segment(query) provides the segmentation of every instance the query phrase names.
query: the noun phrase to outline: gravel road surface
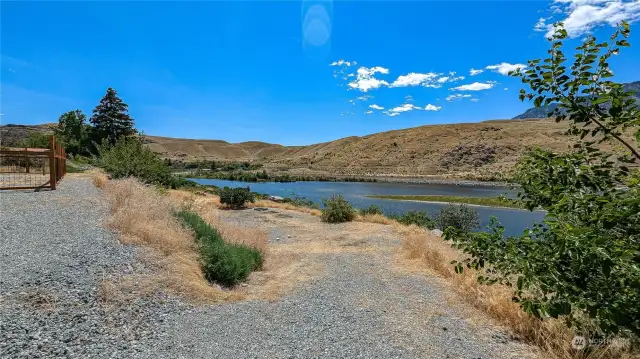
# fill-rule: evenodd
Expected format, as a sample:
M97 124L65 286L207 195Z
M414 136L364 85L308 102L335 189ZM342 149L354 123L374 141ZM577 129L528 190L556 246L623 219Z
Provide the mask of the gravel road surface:
M485 320L469 319L473 310L451 301L439 278L392 270L394 258L391 251L352 250L340 251L316 251L309 256L324 269L315 278L302 282L292 291L273 301L257 299L216 305L194 305L158 294L121 307L106 306L100 301L99 288L105 279L149 270L137 259L137 247L120 245L116 236L101 226L108 210L89 178L68 176L56 191L38 192L0 192L0 358L466 358L536 358L530 347L511 339L508 333L493 327ZM250 226L262 226L270 232L273 245L292 245L318 235L322 229L341 237L350 230L348 225L329 226L308 215L281 210L259 211L248 210L227 213L234 222ZM399 242L390 231L382 230L360 234L356 243L383 243L385 248L391 248ZM309 225L301 226L295 222L307 221Z

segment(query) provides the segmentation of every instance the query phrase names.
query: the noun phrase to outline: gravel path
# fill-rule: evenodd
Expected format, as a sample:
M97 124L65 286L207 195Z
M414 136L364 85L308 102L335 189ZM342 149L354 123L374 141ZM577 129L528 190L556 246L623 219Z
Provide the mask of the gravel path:
M293 291L273 301L256 299L210 306L194 306L160 296L140 300L122 308L108 308L101 304L96 290L105 278L147 270L137 261L135 247L119 245L114 235L99 226L107 213L96 190L88 179L67 178L57 191L36 193L0 193L1 222L0 303L0 358L74 357L127 358L496 358L533 358L532 348L509 339L509 335L488 325L486 320L471 320L473 310L451 301L439 278L393 271L393 250L399 242L385 226L358 224L327 225L308 215L280 210L262 212L251 210L225 212L227 219L236 223L269 230L273 247L287 248L329 240L348 250L322 250L317 245L307 259L321 265L322 271L310 280L299 283Z
M30 192L0 191L0 358L99 358L127 358L146 350L138 344L150 340L156 335L153 329L159 322L158 314L170 309L171 305L155 298L146 299L127 307L107 308L99 301L98 288L104 279L145 269L136 260L135 247L119 245L114 235L100 226L107 212L98 192L89 179L69 178L62 181L57 191Z

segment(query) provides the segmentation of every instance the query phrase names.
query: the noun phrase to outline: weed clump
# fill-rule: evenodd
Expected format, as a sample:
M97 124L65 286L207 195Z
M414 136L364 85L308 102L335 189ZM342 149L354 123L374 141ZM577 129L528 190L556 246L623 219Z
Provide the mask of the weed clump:
M207 280L231 287L245 280L252 271L260 269L263 263L262 253L258 250L241 244L231 244L224 242L220 233L206 222L196 213L189 211L183 210L176 213L177 217L181 218L185 226L191 229L195 232L196 238L200 252L201 266Z
M406 225L415 225L429 229L434 229L436 222L431 218L427 212L415 211L409 211L401 215L392 215L388 217L395 220L400 223Z
M353 220L356 216L356 212L349 202L344 199L342 195L336 195L334 194L331 198L323 200L323 203L325 207L322 211L322 215L321 218L323 222L331 223L335 223L348 222Z
M383 211L382 210L379 206L375 205L371 205L367 208L363 208L359 210L360 214L363 215L383 215Z
M438 228L444 230L450 227L454 227L457 230L463 232L471 232L479 227L479 218L476 210L466 205L462 204L458 206L454 205L449 205L441 209L435 221Z

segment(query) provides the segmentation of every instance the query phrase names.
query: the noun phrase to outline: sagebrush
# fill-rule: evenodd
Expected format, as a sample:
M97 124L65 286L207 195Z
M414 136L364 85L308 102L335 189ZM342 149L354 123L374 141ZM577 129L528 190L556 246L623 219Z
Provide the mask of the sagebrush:
M350 203L344 199L342 195L338 194L334 194L331 198L323 200L323 203L325 207L322 211L322 215L321 218L323 222L331 223L335 223L348 222L353 220L356 215L356 211Z

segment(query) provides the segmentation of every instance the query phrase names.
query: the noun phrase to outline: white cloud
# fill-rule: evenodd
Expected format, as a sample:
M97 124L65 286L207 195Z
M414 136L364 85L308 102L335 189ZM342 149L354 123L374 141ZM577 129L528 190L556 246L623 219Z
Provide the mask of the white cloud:
M509 88L504 88L504 91L507 91L508 89Z
M340 59L340 60L332 62L329 66L344 66L349 67L353 65L357 65L357 63L358 62L354 61L351 62Z
M474 82L474 83L451 88L451 90L460 91L478 91L490 89L496 84L493 82L482 83L478 82Z
M446 97L445 100L449 102L455 100L465 98L469 98L473 96L469 94L454 94Z
M411 95L407 95L406 97L405 95L405 100L408 102L413 100L413 97Z
M406 103L388 110L383 112L385 114L392 117L398 115L402 113L411 111L416 110L435 111L439 111L442 107L433 105L428 103L424 108L408 103Z
M382 110L385 108L376 104L373 104L368 107L376 110Z
M473 76L477 75L485 71L481 69L475 69L471 68L470 71L470 75Z
M526 68L526 65L522 64L512 64L504 62L500 63L502 64L491 65L486 67L486 69L491 70L495 72L497 72L503 75L508 75L509 71L514 71L518 69Z
M399 76L389 87L400 87L417 86L421 85L424 86L432 83L440 74L434 73L411 73Z
M461 81L459 80L463 80L466 78L463 76L454 77L450 77L444 76L446 77L441 77L436 81L441 84L449 82L449 83L454 82ZM455 75L455 72L449 73Z
M479 99L475 98L473 98L469 101L475 102L479 102Z
M356 80L353 81L348 84L351 88L366 92L370 90L379 88L383 86L387 86L390 84L383 80L376 79L374 76L376 73L387 74L389 73L389 69L378 66L370 68L364 67L358 68Z
M569 37L575 38L589 32L594 28L607 24L613 27L622 20L626 20L630 22L636 21L640 19L640 1L636 0L554 0L554 4L551 8L554 14L561 13L561 17L552 21L562 20ZM551 19L540 18L534 27L536 31L545 31L547 38L553 34L553 28L551 24L546 22Z
M364 96L357 97L356 99L363 101L367 101L375 96L368 95L364 95Z
M368 111L366 111L365 114L371 114L374 112L370 110Z

